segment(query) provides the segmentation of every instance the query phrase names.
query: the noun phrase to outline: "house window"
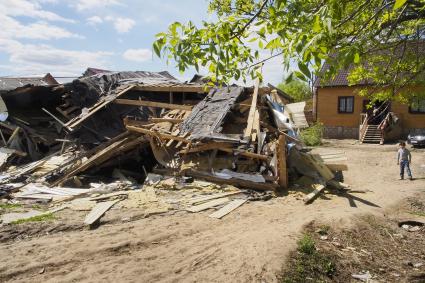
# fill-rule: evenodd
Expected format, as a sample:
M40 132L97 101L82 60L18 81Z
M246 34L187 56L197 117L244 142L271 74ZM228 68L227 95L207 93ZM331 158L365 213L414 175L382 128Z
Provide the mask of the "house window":
M338 112L341 113L353 113L354 109L354 96L341 96L339 97L338 98Z
M416 99L416 101L415 101L410 105L409 110L410 113L424 113L425 115L425 100L422 100Z

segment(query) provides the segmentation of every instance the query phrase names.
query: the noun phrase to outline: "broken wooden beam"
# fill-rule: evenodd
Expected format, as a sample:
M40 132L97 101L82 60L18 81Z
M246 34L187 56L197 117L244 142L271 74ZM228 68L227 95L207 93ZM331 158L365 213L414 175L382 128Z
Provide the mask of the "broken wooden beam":
M311 203L314 199L316 199L319 195L325 188L326 187L320 184L312 184L312 186L314 189L314 191L308 194L304 199L304 203L307 204Z
M159 102L145 101L141 100L121 99L117 99L113 102L116 104L125 105L140 106L155 107L169 109L191 110L193 106L187 105L172 104Z
M194 153L204 151L217 149L224 148L231 148L233 144L229 143L217 142L211 142L209 143L202 144L191 148L181 150L179 153L181 154Z
M168 139L180 141L187 143L190 143L190 141L182 137L178 136L174 136L171 134L161 133L142 128L131 126L126 126L126 128L130 131L145 134L150 136L157 137L161 139Z
M255 112L258 111L257 106L258 91L260 82L259 78L257 78L255 84L250 110L248 115L247 126L244 133L244 138L245 140L250 139L253 132L255 120Z
M272 158L268 157L270 156L254 153L246 151L239 150L237 149L227 148L221 147L223 148L217 148L218 150L246 157L256 159L267 161L268 161Z
M183 119L167 118L150 118L149 121L152 122L158 123L161 122L180 123L184 121Z
M284 135L280 135L278 139L278 142L276 147L277 163L278 182L281 188L283 189L287 189L288 187L288 175L286 159L286 136Z

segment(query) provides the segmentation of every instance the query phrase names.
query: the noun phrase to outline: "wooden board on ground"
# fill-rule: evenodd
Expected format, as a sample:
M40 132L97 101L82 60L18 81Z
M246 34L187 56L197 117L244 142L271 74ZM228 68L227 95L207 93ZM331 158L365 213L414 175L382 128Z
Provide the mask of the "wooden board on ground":
M242 205L248 200L244 199L235 199L217 211L209 215L209 217L220 219L221 218L228 214Z
M84 224L88 225L92 225L93 224L97 221L114 205L121 200L114 200L112 201L102 202L97 204L90 212L86 217L84 221Z
M226 198L221 198L210 201L202 204L193 206L186 209L187 211L192 212L198 212L214 207L228 202L229 200L229 198L225 197Z
M320 184L313 184L312 186L314 189L314 191L308 194L304 199L305 204L309 204L310 203L319 196L319 195L325 188L326 187Z
M240 194L242 192L240 191L234 191L236 192L231 192L219 193L211 195L203 196L191 199L188 202L192 205L198 204L204 202L211 200L220 198L232 195Z

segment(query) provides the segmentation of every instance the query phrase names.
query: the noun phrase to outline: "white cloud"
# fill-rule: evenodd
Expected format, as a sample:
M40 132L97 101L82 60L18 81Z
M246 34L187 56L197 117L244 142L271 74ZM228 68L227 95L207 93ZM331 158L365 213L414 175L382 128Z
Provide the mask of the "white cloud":
M123 54L123 58L127 60L132 61L143 62L148 60L152 58L152 54L151 50L147 49L127 49Z
M128 32L133 28L136 23L133 19L127 18L116 18L114 21L114 26L115 30L119 33L124 33Z
M115 5L122 5L122 3L118 0L78 0L76 7L78 11L88 10L91 9L105 7Z
M38 45L28 44L23 44L14 40L4 40L0 39L0 51L9 54L9 59L8 70L20 75L27 75L45 73L50 72L57 76L75 76L81 74L87 67L92 66L100 68L109 68L109 57L114 53L102 51L93 52L87 51L78 51L61 49L46 45L36 44ZM3 64L2 68L6 67Z
M43 10L41 6L38 2L34 1L22 0L12 0L14 1L6 0L0 0L0 14L14 17L19 16L23 16L45 20L50 21L58 21L71 22L75 22L74 20L68 19L61 16L55 13L49 11Z
M97 16L93 16L88 18L87 19L87 23L90 25L96 26L95 25L103 23L103 19L101 17Z
M108 16L102 18L99 16L93 16L87 19L87 23L90 25L95 26L102 23L106 21L112 23L114 27L115 30L119 33L126 33L130 31L136 24L136 23L133 19L129 18L118 17Z
M45 40L63 38L80 38L82 37L69 31L63 28L53 25L51 25L44 21L40 21L26 25L21 24L20 22L11 17L0 14L0 21L2 24L0 31L0 38L6 39L17 38L40 39Z

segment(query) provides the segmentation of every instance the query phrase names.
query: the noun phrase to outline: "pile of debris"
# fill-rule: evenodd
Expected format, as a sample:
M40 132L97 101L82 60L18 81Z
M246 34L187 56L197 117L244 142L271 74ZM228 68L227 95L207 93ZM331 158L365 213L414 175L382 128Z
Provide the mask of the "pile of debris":
M299 130L308 126L304 113L305 103L289 103L287 96L271 86L261 88L258 81L253 88L233 86L207 89L204 84L180 82L167 73L135 72L113 72L89 68L83 77L66 84L28 85L8 91L0 102L1 132L3 146L0 150L1 156L0 194L6 198L23 201L62 202L72 203L76 198L83 198L93 204L99 202L88 216L87 224L93 224L105 211L124 198L151 199L161 189L189 192L189 201L179 198L185 209L193 212L226 205L211 217L220 218L249 200L266 199L289 188L289 184L297 183L314 191L304 199L308 204L327 186L342 190L347 186L334 178L340 171L347 170L343 154L314 155L309 153L298 137ZM163 206L168 209L176 203L175 199ZM211 190L203 191L204 186L215 188L213 194Z

